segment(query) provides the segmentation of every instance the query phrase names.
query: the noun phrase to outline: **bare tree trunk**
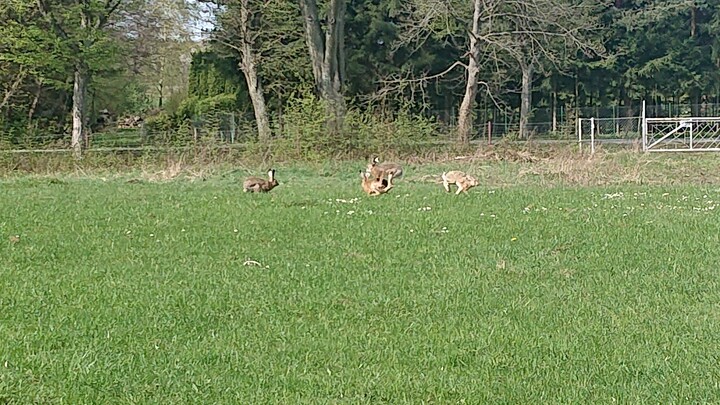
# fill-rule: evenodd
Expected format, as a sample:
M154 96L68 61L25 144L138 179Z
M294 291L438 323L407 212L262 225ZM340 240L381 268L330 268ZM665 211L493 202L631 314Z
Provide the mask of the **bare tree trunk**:
M164 87L163 79L160 79L158 83L157 90L158 88L158 108L162 108L163 107L163 103Z
M520 124L519 133L520 138L525 138L529 135L527 126L529 121L529 117L531 112L532 94L532 84L533 68L532 64L521 64L522 76L521 99Z
M346 5L345 0L330 0L327 26L324 40L318 16L316 0L300 0L305 26L306 39L312 64L316 88L320 96L328 104L328 128L334 132L338 132L342 127L342 122L345 112L345 102L342 94L341 57L344 23Z
M243 35L245 39L242 44L242 55L240 67L245 77L248 87L249 96L250 96L258 129L258 140L263 143L267 143L270 139L271 135L271 130L261 82L258 77L256 60L256 56L253 50L252 43L248 27L250 23L249 0L241 0L241 22L242 26L245 31Z
M469 60L466 68L467 74L467 78L464 96L459 109L458 118L457 139L459 143L466 144L469 142L473 127L473 109L478 87L478 80L479 68L478 61L480 53L480 46L478 38L480 32L481 0L474 0L474 8L472 29L469 35L470 39Z
M21 68L17 75L15 80L5 91L3 98L0 102L0 110L2 110L9 102L12 97L17 91L20 86L26 75L25 70Z
M242 56L241 68L244 74L248 87L249 95L252 103L258 131L258 139L261 143L265 143L269 141L271 136L271 130L265 101L261 83L258 77L253 53L251 49L245 49ZM250 48L250 45L245 45L244 48Z
M72 131L71 146L77 159L82 158L82 152L86 134L86 100L88 80L89 73L87 67L82 63L78 63L75 68L73 92L72 121Z
M29 131L32 127L32 123L37 106L41 93L42 89L42 85L39 80L36 79L36 88L34 94L33 100L29 109L28 114L28 120L27 127Z

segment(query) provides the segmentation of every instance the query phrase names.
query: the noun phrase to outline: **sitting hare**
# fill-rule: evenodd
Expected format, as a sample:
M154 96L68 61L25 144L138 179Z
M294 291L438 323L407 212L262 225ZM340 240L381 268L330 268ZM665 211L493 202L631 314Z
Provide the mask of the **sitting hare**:
M243 186L243 192L268 192L280 184L278 182L275 178L275 169L270 169L268 172L268 180L258 177L249 177L244 181Z
M364 191L371 196L378 195L388 192L393 186L388 184L388 180L377 178L371 178L367 172L360 171L361 185Z
M446 191L450 193L450 184L455 184L458 188L455 194L457 195L461 192L467 193L467 190L480 184L479 183L478 180L471 176L461 171L449 171L442 174L443 185Z
M396 163L388 162L379 163L379 159L376 155L368 165L367 172L371 177L376 178L387 178L388 185L392 185L393 178L398 178L402 177L403 173L402 167Z

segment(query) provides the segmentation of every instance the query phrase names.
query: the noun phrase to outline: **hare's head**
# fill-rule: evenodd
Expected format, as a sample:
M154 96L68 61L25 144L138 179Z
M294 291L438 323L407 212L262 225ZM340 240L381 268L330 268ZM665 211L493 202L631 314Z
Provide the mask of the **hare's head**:
M474 177L469 175L465 177L467 178L466 179L467 185L474 187L474 186L478 186L479 184L478 180Z
M373 177L367 172L361 170L359 173L360 174L361 182L362 187L365 192L371 195L378 195L386 192L390 189L388 186L387 180Z

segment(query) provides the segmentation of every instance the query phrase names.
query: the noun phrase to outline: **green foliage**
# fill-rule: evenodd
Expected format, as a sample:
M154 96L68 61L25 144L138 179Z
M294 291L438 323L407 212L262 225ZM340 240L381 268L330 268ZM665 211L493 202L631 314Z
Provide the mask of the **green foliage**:
M401 154L410 153L416 148L420 147L437 138L439 131L438 126L434 119L418 114L412 113L406 110L402 110L393 116L363 112L359 110L351 110L345 119L346 133L353 135L354 147L360 151L380 153L388 154L388 152Z
M327 106L324 101L306 93L305 97L294 97L288 101L281 117L274 122L277 139L273 142L272 151L275 156L291 159L301 159L311 161L319 161L324 160L341 151L348 151L350 145L346 138L331 135L327 130L326 122L327 118Z
M176 123L171 115L163 111L155 115L147 117L144 121L144 130L149 134L160 134L164 133L168 134L174 131L177 127Z
M249 100L247 93L247 86L243 77L237 66L237 60L230 57L223 57L216 53L207 51L193 53L189 75L189 95L198 97L199 99L234 93L238 101L244 104L243 107L247 108L247 104Z

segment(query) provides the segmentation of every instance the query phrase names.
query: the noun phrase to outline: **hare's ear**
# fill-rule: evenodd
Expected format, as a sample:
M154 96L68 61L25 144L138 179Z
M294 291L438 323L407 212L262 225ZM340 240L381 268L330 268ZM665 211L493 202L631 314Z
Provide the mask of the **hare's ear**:
M268 172L268 176L271 182L274 179L275 171L276 170L271 168Z
M379 162L379 158L378 156L374 156L372 161L374 165L375 164L378 164Z

